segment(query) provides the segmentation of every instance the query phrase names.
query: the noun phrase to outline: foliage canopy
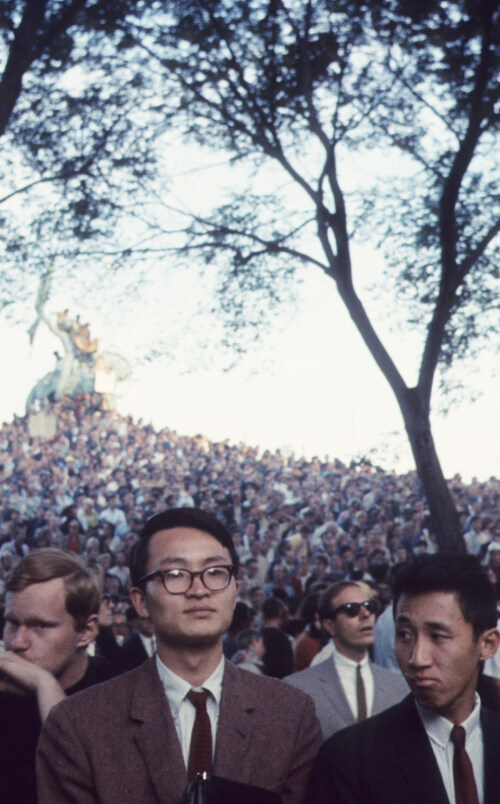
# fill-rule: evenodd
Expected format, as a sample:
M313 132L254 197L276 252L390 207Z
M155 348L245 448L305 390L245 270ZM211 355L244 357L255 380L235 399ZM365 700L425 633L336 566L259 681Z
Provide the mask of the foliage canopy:
M6 227L5 252L12 265L26 262L38 271L43 261L112 247L123 262L138 251L122 232L126 216L135 217L144 238L138 253L179 253L221 268L222 309L241 322L248 293L279 302L282 284L299 265L313 265L332 278L358 330L397 398L441 544L460 546L458 523L434 447L430 424L431 395L438 365L444 370L498 333L500 250L500 9L494 0L328 0L174 0L168 3L10 0L1 12L6 59L0 97L15 98L4 126L4 165L13 167L12 194L23 176L26 186L50 180L53 203L15 235ZM181 132L184 141L229 153L233 166L245 165L253 177L231 199L206 214L176 211L169 203L157 152L166 132ZM407 311L407 320L423 329L423 347L417 382L409 388L378 334L356 287L351 244L375 239L387 258L388 271L384 281ZM15 47L22 34L32 39L23 61ZM261 167L276 167L274 186L264 183Z

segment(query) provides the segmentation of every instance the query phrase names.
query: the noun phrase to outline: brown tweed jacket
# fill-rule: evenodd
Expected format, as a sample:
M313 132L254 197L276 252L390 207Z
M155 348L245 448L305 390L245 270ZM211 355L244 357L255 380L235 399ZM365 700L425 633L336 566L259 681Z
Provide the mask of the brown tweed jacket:
M53 708L43 729L37 755L39 804L153 804L179 804L187 779L181 748L165 694L152 659L133 671L67 699ZM312 699L284 682L247 673L226 662L215 750L214 773L221 777L262 787L280 793L284 804L302 804L312 763L322 741Z

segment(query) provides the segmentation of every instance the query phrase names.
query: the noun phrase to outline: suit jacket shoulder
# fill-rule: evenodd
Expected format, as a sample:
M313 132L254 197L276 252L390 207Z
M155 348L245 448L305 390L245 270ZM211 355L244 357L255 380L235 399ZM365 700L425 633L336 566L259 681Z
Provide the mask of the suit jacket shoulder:
M355 718L345 695L334 661L330 658L323 662L286 677L285 681L311 695L315 703L316 713L320 722L324 739L326 739L336 732L356 723ZM374 693L372 714L377 714L399 702L408 694L408 688L403 678L390 671L378 667L371 663L374 683Z
M374 697L372 714L376 715L404 699L409 694L409 688L403 676L390 670L371 663L371 667L374 680Z
M330 658L323 662L286 677L284 681L310 695L314 701L317 716L320 722L324 740L336 732L354 723L354 717L344 692L334 661Z
M76 695L54 707L44 727L38 750L39 787L40 804L90 804L98 800L102 804L120 804L124 801L139 801L143 804L178 804L188 779L176 729L154 660L150 659L138 668L106 683ZM228 779L258 786L281 793L284 804L302 804L311 765L322 742L312 702L306 695L278 681L242 671L226 662L221 699L214 760L214 773Z
M335 734L325 742L319 753L311 775L311 781L307 796L307 804L367 804L385 804L404 800L406 804L449 804L447 796L432 749L413 702L411 694L400 703L375 716Z
M415 707L412 696L408 695L402 702L380 714L336 734L325 743L318 755L313 771L307 799L308 804L367 804L385 804L401 800L408 804L450 804L431 746ZM500 787L500 764L498 760L498 747L500 743L500 715L482 707L481 715L484 743L484 763L485 769L484 804L496 804Z
M283 803L302 802L312 764L322 742L320 727L314 712L314 704L309 696L277 679L256 675L240 669L226 662L221 701L215 760L215 772L223 777L270 789L282 796Z
M481 709L481 723L483 731L484 755L484 804L494 804L498 801L498 797L500 788L500 764L498 760L498 753L500 745L500 714L483 707Z
M87 804L97 801L113 804L126 801L156 802L160 800L166 804L179 804L186 782L186 771L172 715L153 658L136 669L68 698L53 708L42 729L37 755L37 772L40 804L58 804L62 803Z

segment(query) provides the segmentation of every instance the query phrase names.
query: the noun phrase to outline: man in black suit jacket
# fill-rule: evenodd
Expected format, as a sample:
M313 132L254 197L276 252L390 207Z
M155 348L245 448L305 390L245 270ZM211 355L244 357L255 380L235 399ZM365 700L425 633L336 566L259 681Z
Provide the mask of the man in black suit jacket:
M400 801L410 804L447 804L456 800L456 786L453 767L454 749L451 736L454 725L465 728L465 747L470 759L479 803L494 804L499 801L500 777L498 750L500 743L500 716L482 707L475 691L482 662L496 652L500 638L496 625L497 616L494 590L476 559L471 556L439 554L419 558L402 566L394 580L394 609L396 624L395 649L398 661L412 692L404 701L379 715L337 733L323 744L314 766L307 798L308 804L385 804Z

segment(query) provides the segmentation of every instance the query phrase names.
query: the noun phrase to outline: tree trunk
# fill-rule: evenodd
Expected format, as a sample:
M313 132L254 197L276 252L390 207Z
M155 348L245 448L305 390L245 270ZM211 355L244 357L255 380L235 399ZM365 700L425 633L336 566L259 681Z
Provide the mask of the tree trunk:
M414 458L418 475L427 499L434 533L441 551L449 551L463 553L466 549L461 530L459 516L443 473L435 447L430 424L430 398L432 373L421 372L422 379L418 387L408 388L393 361L380 340L360 301L355 292L350 279L350 265L348 261L344 272L348 279L341 283L337 281L339 292L353 320L366 345L391 388L399 405Z
M461 530L459 517L437 455L432 434L428 409L421 399L417 388L407 389L404 399L398 398L409 440L415 461L418 474L426 496L432 522L432 529L435 534L441 551L464 553L466 549Z

